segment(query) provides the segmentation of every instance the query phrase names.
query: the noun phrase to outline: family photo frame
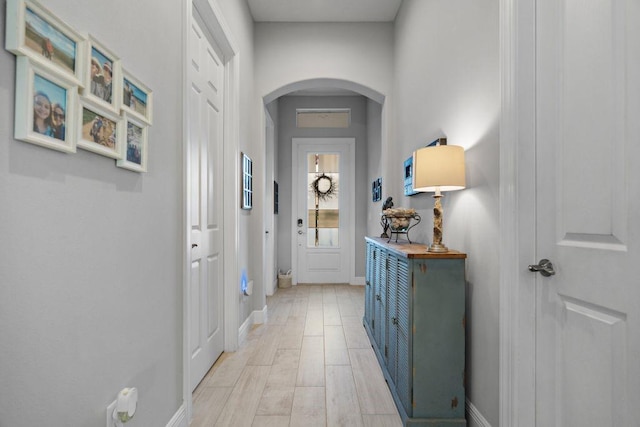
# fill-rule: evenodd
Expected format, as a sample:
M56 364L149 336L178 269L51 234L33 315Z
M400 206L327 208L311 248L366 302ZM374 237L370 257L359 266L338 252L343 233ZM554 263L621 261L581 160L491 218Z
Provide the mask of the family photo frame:
M126 169L137 172L146 172L147 168L147 155L148 133L148 125L136 117L124 112L124 118L125 140L121 147L121 158L117 160L117 166Z
M64 75L76 85L81 88L83 87L83 76L86 50L84 37L38 3L27 0L7 0L7 14L5 44L6 49L18 56L26 56L36 63L55 72Z
M124 120L121 116L106 108L102 104L85 97L79 97L79 112L76 131L77 133L77 147L108 157L116 159L122 159L122 146L125 135L124 128Z
M111 51L90 35L86 43L86 58L85 63L83 95L115 113L120 113L119 97L121 76L121 66L120 59Z
M153 95L150 89L126 70L122 68L122 80L119 93L121 95L120 104L121 110L125 112L132 117L144 122L150 126L152 123L152 105Z
M64 78L37 62L32 62L29 57L23 56L17 58L16 69L16 88L14 137L20 140L63 152L72 153L76 151L76 140L74 132L74 126L77 108L78 86L72 81Z
M7 0L5 48L16 56L16 83L14 137L19 140L66 153L75 153L78 147L116 160L116 166L136 172L146 172L148 159L148 136L153 114L153 94L150 88L122 67L121 58L91 35L84 35L74 29L34 0Z

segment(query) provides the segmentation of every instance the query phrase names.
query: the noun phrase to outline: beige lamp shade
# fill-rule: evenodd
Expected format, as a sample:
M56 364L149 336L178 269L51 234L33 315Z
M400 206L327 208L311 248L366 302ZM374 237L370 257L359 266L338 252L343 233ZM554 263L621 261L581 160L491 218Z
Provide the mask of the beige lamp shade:
M462 146L444 145L425 147L414 152L413 159L413 190L420 192L434 192L439 189L441 191L450 191L459 190L465 188L465 169L464 150Z

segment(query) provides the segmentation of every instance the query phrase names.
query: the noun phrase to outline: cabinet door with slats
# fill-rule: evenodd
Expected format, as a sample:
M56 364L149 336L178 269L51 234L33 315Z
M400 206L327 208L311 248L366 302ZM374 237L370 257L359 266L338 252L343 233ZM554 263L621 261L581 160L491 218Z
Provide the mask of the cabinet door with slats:
M396 290L397 317L398 321L396 326L397 342L396 390L401 401L408 415L412 417L411 386L412 377L410 371L412 364L410 346L410 334L412 319L410 308L410 295L411 285L413 278L410 272L410 264L405 260L401 260L398 264L398 278Z
M386 340L386 303L386 293L387 288L386 284L387 278L386 264L387 260L387 252L376 247L375 259L376 258L375 276L376 276L374 292L374 309L373 332L376 343L383 352Z
M397 256L390 256L388 262L389 266L387 279L388 291L387 307L388 317L387 329L388 341L385 351L386 358L386 366L393 383L397 383L397 369L398 337L398 322L397 299L398 273L398 266L400 262Z
M365 288L365 301L364 322L371 328L374 306L373 304L374 298L373 286L375 285L375 260L374 262L375 246L368 242L366 246L366 251Z

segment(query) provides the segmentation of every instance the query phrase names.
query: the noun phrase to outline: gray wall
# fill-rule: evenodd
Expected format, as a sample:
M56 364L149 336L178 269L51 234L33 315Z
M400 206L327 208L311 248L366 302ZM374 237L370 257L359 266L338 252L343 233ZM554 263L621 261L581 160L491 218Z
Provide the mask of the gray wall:
M264 189L265 173L265 154L259 135L264 135L264 129L260 127L258 119L264 107L256 103L254 97L254 47L253 21L246 1L228 0L217 0L229 30L229 37L234 44L238 58L237 68L231 71L237 83L235 99L231 100L229 106L237 117L237 128L230 130L231 138L238 137L238 160L235 165L225 165L225 167L238 168L235 176L239 176L239 152L247 153L253 159L253 189ZM240 305L238 319L239 325L243 324L254 311L262 310L266 303L263 276L262 240L257 244L256 236L264 237L263 219L264 195L262 191L254 191L253 196L253 210L240 210L237 219L237 265L225 264L225 268L237 268L237 277L240 278L241 272L246 271L248 280L254 280L254 289L251 297L241 296L239 279L236 283ZM236 194L240 193L238 181L229 185L236 185ZM237 206L241 203L238 198Z
M356 141L356 201L355 276L364 278L364 238L366 231L366 221L367 201L371 194L370 189L371 184L367 178L367 98L360 96L287 96L279 98L278 118L277 179L279 183L280 199L280 212L277 219L278 227L278 268L287 271L291 266L291 231L292 227L291 206L291 161L292 137L353 137ZM351 126L347 129L319 129L315 128L301 129L296 128L296 108L351 108Z
M368 140L367 163L367 182L371 183L376 179L382 177L383 173L382 142L381 137L382 127L381 123L382 111L382 106L378 103L371 100L367 100L367 128ZM390 193L390 186L395 180L388 181L388 178L382 180L382 200L378 202L373 202L371 197L367 198L367 214L366 235L371 236L379 236L383 230L380 224L382 205Z
M499 2L495 0L405 0L396 20L395 49L394 127L398 149L389 153L395 155L393 176L389 178L396 186L395 195L402 195L402 162L414 150L440 136L447 136L449 144L463 146L466 150L467 189L446 194L444 198L444 243L451 248L468 253L467 266L467 397L491 425L499 426L499 302L498 251L494 244L498 239L499 175L499 131L498 126L500 106L499 71ZM417 208L424 221L413 230L417 241L428 242L432 240L432 194L398 198L403 205Z
M82 5L64 0L50 0L45 3L52 12L78 31L90 33L121 57L124 66L154 91L154 125L149 129L149 173L139 174L116 167L114 160L80 149L74 154L65 154L14 139L15 56L0 49L0 426L105 426L105 408L125 385L139 387L140 406L131 426L165 426L182 403L182 130L181 126L182 2L85 0ZM0 2L0 33L5 34L5 1Z

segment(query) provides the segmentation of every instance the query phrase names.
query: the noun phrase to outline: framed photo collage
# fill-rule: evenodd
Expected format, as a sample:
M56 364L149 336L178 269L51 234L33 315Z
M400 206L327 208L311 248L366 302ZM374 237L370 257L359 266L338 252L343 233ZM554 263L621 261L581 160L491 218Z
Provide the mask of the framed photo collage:
M147 86L123 68L119 57L91 35L83 36L34 0L7 0L6 49L17 56L16 68L15 138L20 140L67 153L74 153L78 147L114 159L118 167L138 172L146 172L148 155L148 129L152 122L153 93Z

